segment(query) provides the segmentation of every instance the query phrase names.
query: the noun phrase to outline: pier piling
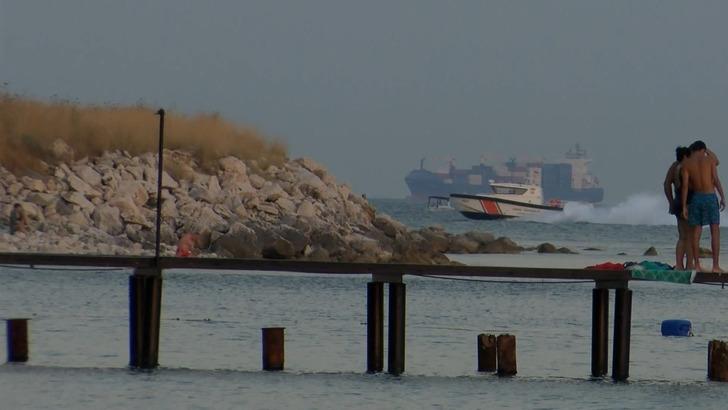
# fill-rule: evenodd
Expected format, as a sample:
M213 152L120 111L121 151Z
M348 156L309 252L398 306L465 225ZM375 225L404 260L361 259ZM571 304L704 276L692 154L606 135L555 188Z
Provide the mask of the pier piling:
M717 340L711 340L708 345L708 379L714 381L720 381L724 382L728 381L728 342Z
M605 288L597 288L593 290L592 332L592 344L591 373L593 377L600 377L606 375L608 371L608 336L609 314L608 310L609 306L609 289Z
M284 369L284 327L271 327L262 329L262 364L263 370L272 371L279 371Z
M494 372L497 370L496 359L497 355L496 344L496 336L491 334L479 334L477 338L477 359L478 357L477 368L478 372Z
M497 357L497 374L500 376L511 376L517 374L516 347L516 338L514 335L506 334L497 335L496 341Z
M130 366L143 369L152 369L158 366L162 283L161 270L154 268L138 268L129 278L130 320Z
M617 381L625 381L629 376L630 337L631 319L632 291L626 288L618 288L616 291L615 301L613 353L613 361L612 378Z
M384 362L384 310L383 306L384 292L384 282L369 282L367 285L367 373L383 372Z
M388 358L388 373L395 375L399 375L404 372L405 366L405 311L406 285L403 283L389 283L389 313Z
M27 362L29 358L28 339L28 319L19 319L8 319L6 323L7 349L7 362Z

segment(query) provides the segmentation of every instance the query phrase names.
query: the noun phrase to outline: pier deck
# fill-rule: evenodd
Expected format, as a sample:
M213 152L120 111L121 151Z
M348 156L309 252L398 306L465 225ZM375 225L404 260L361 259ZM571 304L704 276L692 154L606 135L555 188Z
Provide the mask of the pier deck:
M392 263L355 263L257 259L152 257L148 256L113 256L19 253L0 253L0 264L37 267L46 266L111 267L134 269L129 282L130 306L131 366L143 368L157 367L159 324L163 271L173 269L288 272L328 274L371 275L371 280L367 285L367 372L382 372L384 365L384 284L389 283L389 336L388 373L401 374L404 370L404 350L406 286L402 279L407 275L449 277L485 277L489 278L594 281L592 320L592 376L600 377L606 374L608 364L609 290L615 288L613 360L612 377L616 380L626 380L629 375L629 357L632 293L628 283L635 279L629 270L604 270L487 266L402 264ZM724 283L726 275L697 272L693 283Z

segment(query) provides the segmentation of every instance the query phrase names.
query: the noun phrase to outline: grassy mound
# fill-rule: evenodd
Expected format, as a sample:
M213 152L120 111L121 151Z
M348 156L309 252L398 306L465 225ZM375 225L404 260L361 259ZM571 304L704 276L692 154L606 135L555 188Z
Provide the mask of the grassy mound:
M34 171L43 171L47 164L53 165L62 160L70 160L97 156L107 150L125 150L133 155L157 151L159 121L154 109L142 106L87 106L66 102L45 102L0 92L0 165L13 172ZM286 148L280 143L267 141L254 130L236 125L213 114L186 116L168 112L165 121L165 148L189 152L204 168L215 160L230 155L243 159L255 159L263 168L269 164L281 164L286 158ZM63 158L53 151L53 143L60 139L73 149L72 158Z

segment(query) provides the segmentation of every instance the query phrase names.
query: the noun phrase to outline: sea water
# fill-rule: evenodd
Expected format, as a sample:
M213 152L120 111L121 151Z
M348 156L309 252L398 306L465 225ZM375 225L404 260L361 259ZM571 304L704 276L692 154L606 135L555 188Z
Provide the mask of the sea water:
M366 375L366 285L368 276L324 275L265 272L165 271L160 340L160 369L148 372L128 370L128 270L76 268L34 269L0 266L0 317L30 317L30 361L26 364L0 364L0 409L155 408L170 409L427 408L723 408L728 395L728 384L706 381L707 344L710 339L728 339L728 291L718 286L638 282L630 284L633 294L630 376L628 383L614 383L608 378L590 378L591 310L591 282L447 280L406 275L407 293L406 336L406 371L403 376ZM579 267L606 261L642 260L644 250L654 245L660 255L650 259L671 263L676 232L673 220L654 204L655 211L575 208L556 221L469 221L453 211L426 211L422 206L399 200L374 200L379 212L386 212L415 228L435 224L451 232L488 231L530 247L546 241L575 250L576 255L540 255L530 250L518 255L452 255L453 259L472 264L514 266ZM476 338L479 333L511 333L517 336L518 374L508 379L476 372ZM285 326L285 372L261 372L261 327ZM662 337L659 329L662 319L689 319L693 322L694 337ZM649 200L622 207L651 207ZM0 340L5 340L5 327L0 327ZM2 350L0 362L7 360Z

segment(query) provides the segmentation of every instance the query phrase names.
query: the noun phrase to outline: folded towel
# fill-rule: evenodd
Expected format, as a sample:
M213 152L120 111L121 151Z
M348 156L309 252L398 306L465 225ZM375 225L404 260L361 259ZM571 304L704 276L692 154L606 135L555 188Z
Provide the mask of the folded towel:
M631 275L633 279L670 282L672 283L691 284L694 279L696 271L660 270L654 270L640 269L638 270L632 270Z

